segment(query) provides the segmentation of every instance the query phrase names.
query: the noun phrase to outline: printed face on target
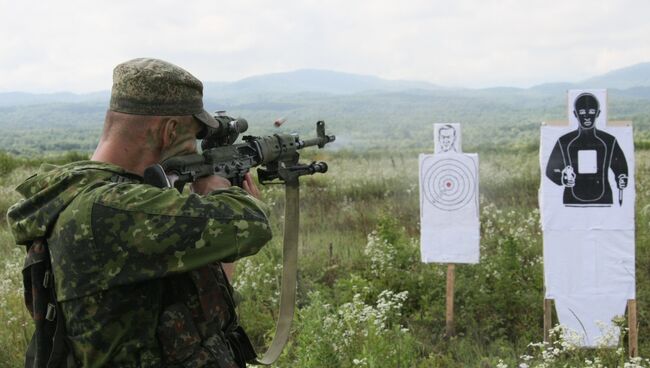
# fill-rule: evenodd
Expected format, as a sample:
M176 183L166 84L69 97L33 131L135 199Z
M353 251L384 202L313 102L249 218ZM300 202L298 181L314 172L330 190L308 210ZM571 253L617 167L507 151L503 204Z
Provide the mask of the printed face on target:
M593 94L589 93L584 93L579 96L576 100L574 106L574 115L578 120L581 128L588 129L593 128L595 124L596 119L600 114L600 108L599 103L597 99Z
M445 152L456 151L455 144L456 136L456 132L453 126L449 125L446 125L440 128L438 137L441 149L441 152Z

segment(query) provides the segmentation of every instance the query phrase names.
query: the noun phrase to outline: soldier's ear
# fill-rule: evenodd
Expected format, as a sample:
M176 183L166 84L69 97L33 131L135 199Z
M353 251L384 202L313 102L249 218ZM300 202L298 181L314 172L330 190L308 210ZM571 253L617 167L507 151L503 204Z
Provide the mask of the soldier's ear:
M599 117L599 116L601 112L601 110L599 109L596 114L596 118Z
M573 113L575 117L579 119L578 115L576 110L573 110Z
M178 127L178 121L172 118L167 120L163 121L161 142L164 149L171 146L176 142L178 135L177 129Z

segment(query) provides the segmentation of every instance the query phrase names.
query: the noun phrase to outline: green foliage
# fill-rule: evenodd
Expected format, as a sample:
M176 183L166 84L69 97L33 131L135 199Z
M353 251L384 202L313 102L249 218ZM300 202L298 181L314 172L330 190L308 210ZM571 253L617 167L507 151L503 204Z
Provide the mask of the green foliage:
M17 247L5 224L4 215L8 207L19 199L19 195L12 189L22 180L29 176L28 171L23 168L16 168L9 174L0 175L0 212L3 216L0 226L0 319L3 323L3 327L0 331L0 367L14 367L21 366L24 358L26 347L33 330L31 319L23 303L22 278L22 270L25 251L22 247Z
M17 168L34 168L45 162L57 165L62 165L77 161L89 159L89 154L75 151L71 151L50 155L40 155L29 157L16 156L0 150L0 175L7 175Z
M395 322L401 314L402 304L407 297L407 292L397 293L386 290L380 294L374 302L367 303L364 299L363 291L354 295L351 301L338 306L333 306L326 301L320 293L314 292L309 295L310 304L301 310L300 317L301 324L297 336L294 365L302 367L346 367L413 366L418 359L415 341L408 331Z
M30 317L24 305L22 287L22 268L24 251L16 246L6 247L12 243L11 235L4 229L0 229L0 243L2 247L0 251L0 275L4 276L0 280L0 320L4 321L0 338L0 367L14 367L19 366L23 359L25 350L33 329Z
M4 152L0 151L0 175L5 175L9 173L22 164L21 163L18 159L17 159L10 155Z
M485 343L502 338L513 343L520 339L531 341L542 333L539 323L541 315L530 313L530 306L538 303L543 297L543 290L541 242L541 233L539 229L539 214L536 209L527 213L520 210L503 211L492 204L484 204L481 213L482 234L481 243L481 259L478 265L461 269L458 275L459 325L466 326L465 333L473 334Z
M628 357L622 340L616 344L618 332L614 329L603 328L603 340L596 349L580 349L577 342L582 338L558 325L550 331L550 342L529 343L527 352L519 357L519 367L523 368L534 367L552 367L556 366L601 368L610 367L640 368L650 366L650 359L644 359L640 357L632 358ZM621 318L615 322L622 331L626 331L625 320ZM608 340L614 341L614 347L609 347ZM507 367L506 363L501 362L503 367Z
M415 158L396 159L399 155L389 151L383 154L346 152L326 156L332 170L331 175L306 180L303 191L302 256L298 315L292 342L278 366L353 366L390 360L388 342L401 342L400 348L410 352L412 358L400 362L401 366L444 367L473 366L485 367L530 365L551 367L574 366L597 366L596 357L612 366L631 364L617 349L576 350L558 355L553 362L546 362L530 343L543 336L541 303L543 298L542 243L536 199L539 182L538 153L514 155L508 152L485 154L481 162L481 262L476 265L460 265L456 267L456 338L445 338L445 265L420 264L417 221L417 188L410 183L416 183ZM399 315L391 315L392 326L401 326L378 340L368 325L349 322L341 314L356 315L354 311L376 307L379 296L388 291L396 294L406 292ZM649 166L640 163L637 172L637 200L640 205L637 216L639 223L637 261L641 266L650 263L649 237L650 213ZM648 298L650 276L649 267L639 266L637 273L639 303ZM355 347L341 348L345 331L332 328L340 322L359 334L349 332ZM279 190L266 191L271 195L277 218L281 212ZM645 162L649 157L648 151L637 153L636 163ZM647 338L642 332L640 344L642 353L648 345ZM242 324L249 325L249 315L242 312ZM641 309L639 319L643 330L645 312ZM509 162L520 169L513 171L503 162ZM376 166L384 169L370 174ZM638 366L648 366L643 359ZM526 360L521 356L536 356ZM269 342L268 330L264 335Z
M417 152L391 150L316 152L306 155L305 160L327 160L331 171L326 175L304 178L302 189L301 235L297 312L291 341L277 366L320 367L459 367L516 367L522 364L551 367L598 366L622 366L630 363L618 349L567 350L557 354L551 363L546 359L558 346L528 345L542 337L542 249L537 202L539 172L537 152L526 150L516 152L506 149L502 152L490 150L481 156L481 259L478 265L457 265L456 270L456 337L445 338L445 265L420 263L419 249ZM238 262L234 285L241 295L239 310L242 322L259 348L268 343L277 317L280 276L283 190L280 186L262 187L264 199L271 205L275 239L258 254ZM5 225L0 225L0 318L7 325L0 334L0 367L18 367L33 326L22 303L20 279L23 250L15 246ZM650 304L650 167L650 151L637 151L637 297L640 306ZM0 177L0 212L5 213L9 205L20 198L13 188L46 161L61 164L88 157L83 152L57 156L25 157L2 153L0 159L6 169ZM647 311L642 306L639 311L641 354L649 350ZM638 366L649 366L643 359Z
M237 295L244 298L239 303L239 312L248 316L247 329L249 334L255 338L254 342L259 345L263 344L266 334L271 331L277 318L277 307L279 300L281 265L276 262L273 257L268 257L268 251L264 250L265 254L261 254L255 258L249 258L237 263L237 275L233 283Z

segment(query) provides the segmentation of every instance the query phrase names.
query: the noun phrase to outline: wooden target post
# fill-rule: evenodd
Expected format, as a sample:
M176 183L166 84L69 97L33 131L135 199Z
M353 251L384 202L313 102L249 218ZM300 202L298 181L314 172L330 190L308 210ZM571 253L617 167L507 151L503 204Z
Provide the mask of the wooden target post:
M638 357L638 335L637 312L637 304L635 299L630 299L627 304L628 320L628 339L629 357Z
M447 265L446 293L446 337L451 337L455 334L454 323L454 298L455 276L455 264L451 263Z
M544 318L543 322L544 334L544 342L550 342L550 331L553 327L552 320L552 316L553 300L544 298L543 307L543 314Z

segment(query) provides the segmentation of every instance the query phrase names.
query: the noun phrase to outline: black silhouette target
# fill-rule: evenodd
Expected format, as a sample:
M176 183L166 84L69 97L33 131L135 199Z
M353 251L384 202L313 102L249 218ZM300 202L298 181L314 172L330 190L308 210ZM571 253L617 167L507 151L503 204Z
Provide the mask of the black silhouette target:
M458 160L451 158L444 158L435 162L432 166L427 169L423 179L423 191L428 202L439 209L447 211L454 211L464 207L474 198L475 192L475 182L473 173L466 164Z

